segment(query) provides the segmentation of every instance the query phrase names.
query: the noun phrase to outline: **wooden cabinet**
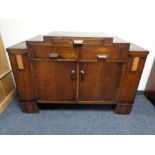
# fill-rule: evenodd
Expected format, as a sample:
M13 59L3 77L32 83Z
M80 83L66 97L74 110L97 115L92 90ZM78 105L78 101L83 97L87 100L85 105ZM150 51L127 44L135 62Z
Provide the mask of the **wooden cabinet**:
M138 85L143 69L148 52L148 51L135 45L126 42L118 38L113 38L102 33L101 34L71 33L68 32L64 33L54 32L44 36L39 36L22 43L18 44L7 49L8 50L11 63L15 79L19 93L22 107L25 112L35 112L39 111L38 104L112 104L116 104L116 112L122 114L129 114L131 110Z

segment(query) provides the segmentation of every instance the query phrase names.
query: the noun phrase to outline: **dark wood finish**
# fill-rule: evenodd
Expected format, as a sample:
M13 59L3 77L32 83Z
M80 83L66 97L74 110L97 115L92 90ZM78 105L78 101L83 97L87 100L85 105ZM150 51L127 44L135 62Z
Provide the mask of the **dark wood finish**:
M39 109L36 103L43 104L115 104L116 106L115 112L119 114L130 114L139 82L148 53L148 51L138 46L129 43L119 38L113 38L102 33L100 34L68 33L70 32L62 33L56 32L43 36L39 36L11 47L7 49L9 53L10 60L23 109L26 112L38 112ZM17 64L17 57L21 59Z
M80 49L80 57L82 60L85 59L98 59L98 55L107 55L107 59L110 60L121 60L125 59L128 54L128 51L123 49L123 51L121 46L118 45L120 44L114 44L110 46L105 46L101 47L103 46L95 47L97 46L91 47L93 46L89 47L84 47ZM128 45L127 46L128 48Z
M146 57L140 57L140 61L138 67L136 71L132 71L132 68L133 60L136 55L132 54L134 55L130 55L128 60L128 64L126 66L125 73L121 81L122 81L121 84L121 88L119 93L118 100L122 103L127 103L132 104L134 100L135 96L138 86L142 73L146 59Z
M29 49L29 54L31 58L37 58L44 59L48 59L51 54L55 54L56 55L57 53L57 58L62 59L76 59L76 50L73 46L61 45L61 46L56 44L52 45L50 44L52 43L36 43L36 44L31 42L27 42L27 44L30 50Z
M20 102L21 108L23 112L28 113L35 113L39 112L39 108L37 104L34 102Z
M116 113L119 114L130 114L130 113L132 109L132 104L127 104L129 103L125 104L117 104L115 110Z
M112 62L114 63L110 63L108 62L105 61L101 62L88 62L80 63L80 72L84 72L82 73L81 74L80 81L79 96L79 100L82 101L90 101L88 100L97 101L115 101L118 90L120 78L121 78L122 66L123 64Z
M16 59L16 55L12 54L9 55L9 56L12 67L13 73L19 95L21 101L34 101L35 99L35 95L33 81L31 72L30 67L30 62L28 58L28 55L26 54L21 54L23 62L24 68L23 70L18 69L18 67Z
M90 33L82 32L54 32L50 33L44 36L44 40L48 42L55 43L53 44L58 43L62 43L73 44L73 41L76 40L83 40L84 45L99 45L108 44L113 42L113 38L110 36L104 33L96 33L88 32Z
M33 61L32 64L34 75L36 89L35 90L37 93L37 100L54 101L70 101L75 100L76 96L76 63L74 62L58 62L46 61L42 60L44 61Z
M146 88L145 89L144 94L155 106L155 60L154 60L152 68L150 73L149 78L147 82Z

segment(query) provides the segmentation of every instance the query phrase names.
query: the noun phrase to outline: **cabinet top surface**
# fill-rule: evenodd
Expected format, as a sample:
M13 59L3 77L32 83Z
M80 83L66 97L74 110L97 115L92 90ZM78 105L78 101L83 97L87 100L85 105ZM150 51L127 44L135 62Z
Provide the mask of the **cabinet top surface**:
M113 43L129 43L117 37L111 37L108 35L102 32L67 32L59 31L55 31L50 33L44 36L46 37L50 36L59 37L94 37L99 38L97 37L104 38L113 38ZM7 49L8 52L10 49L27 49L26 41L22 41L24 42L19 43L8 48ZM136 45L131 43L130 46L129 51L147 51L147 52L149 51L145 49ZM39 35L35 37L28 40L29 41L42 41L40 42L44 41L43 35Z
M54 31L44 36L48 36L63 37L90 37L103 38L101 37L108 38L112 38L112 37L102 32L71 32L67 31L69 32L65 31Z

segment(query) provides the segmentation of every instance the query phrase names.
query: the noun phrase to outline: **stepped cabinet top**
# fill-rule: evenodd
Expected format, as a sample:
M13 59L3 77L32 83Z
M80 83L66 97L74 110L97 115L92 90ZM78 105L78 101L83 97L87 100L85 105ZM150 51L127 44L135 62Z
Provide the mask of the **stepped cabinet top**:
M147 50L132 43L130 43L126 41L115 36L113 37L102 32L76 32L58 31L54 31L45 35L39 35L30 39L28 39L25 41L23 41L12 46L8 48L7 49L8 52L11 52L13 50L17 50L17 49L21 50L26 50L27 48L26 42L43 42L49 39L62 39L60 40L66 39L64 40L71 39L89 39L94 39L99 40L104 39L114 44L129 44L129 51L145 52L148 53L148 50Z

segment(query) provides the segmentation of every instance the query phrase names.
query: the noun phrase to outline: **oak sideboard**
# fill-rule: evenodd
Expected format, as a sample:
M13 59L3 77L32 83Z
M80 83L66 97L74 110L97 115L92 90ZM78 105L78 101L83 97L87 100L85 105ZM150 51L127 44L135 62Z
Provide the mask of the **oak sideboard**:
M16 84L20 99L20 104L24 112L32 113L40 111L38 105L49 104L115 104L115 112L118 114L129 114L132 108L137 89L142 73L148 53L148 51L134 44L129 43L117 37L112 37L102 33L91 33L69 32L53 32L43 36L38 36L32 39L22 42L11 47L7 48Z

